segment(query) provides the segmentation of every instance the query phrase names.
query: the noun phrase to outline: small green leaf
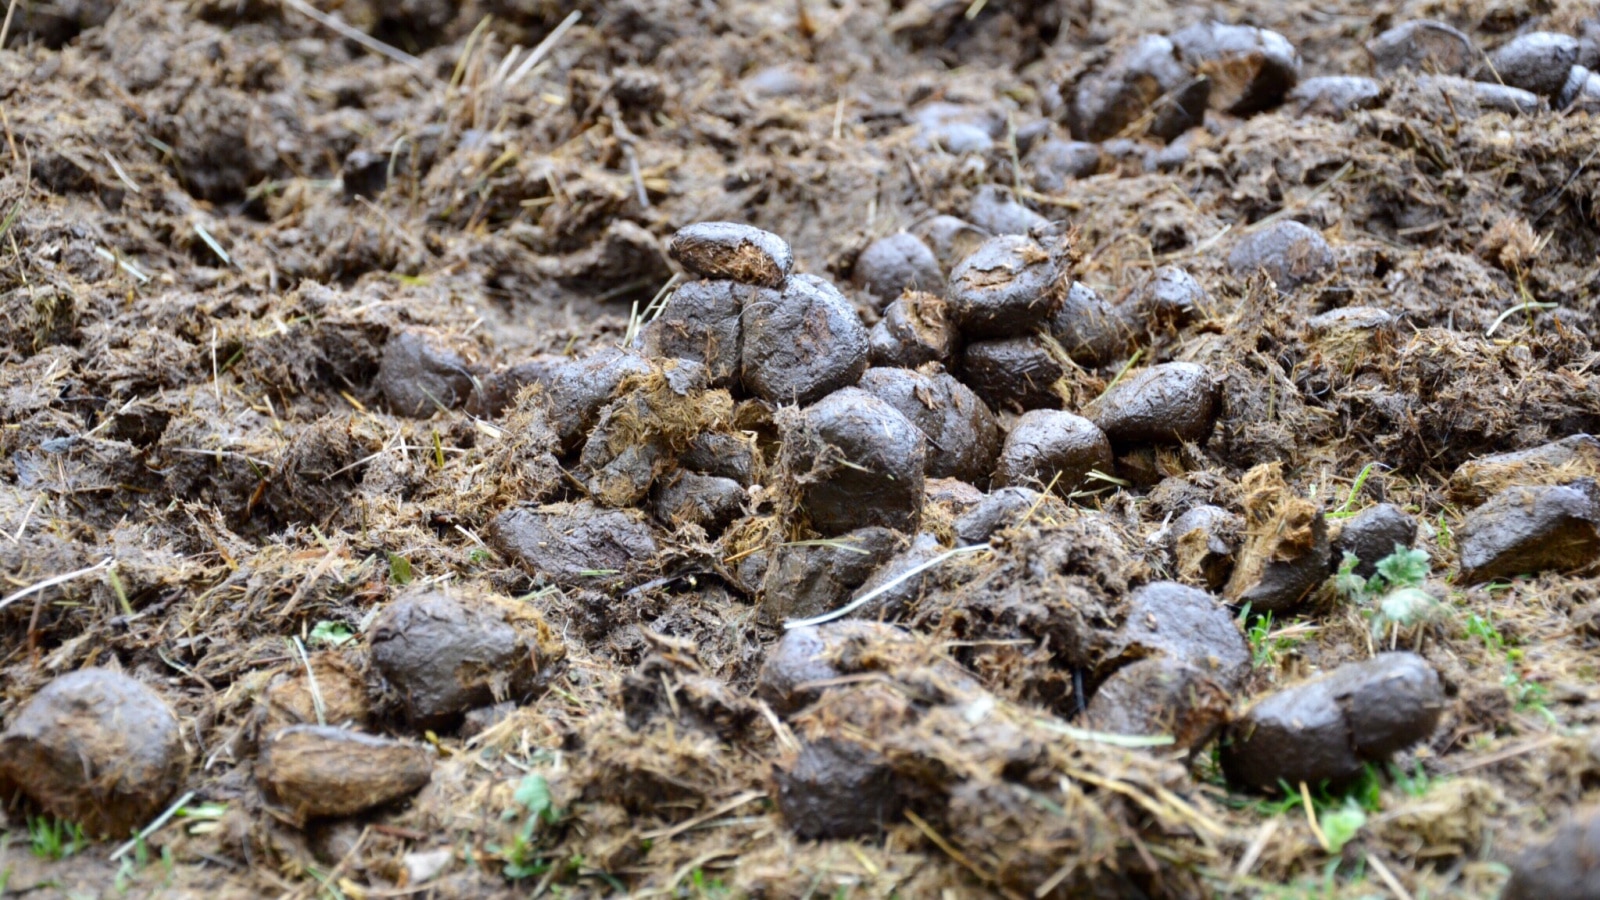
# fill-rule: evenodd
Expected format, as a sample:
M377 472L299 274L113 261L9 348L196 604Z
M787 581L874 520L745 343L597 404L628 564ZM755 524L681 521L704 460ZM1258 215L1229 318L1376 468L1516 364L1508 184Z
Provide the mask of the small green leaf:
M1344 554L1335 578L1335 585L1338 592L1347 598L1359 602L1364 600L1367 590L1367 579L1353 573L1360 562L1359 558L1347 551Z
M1425 591L1415 587L1406 587L1387 594L1380 603L1381 618L1405 628L1432 619L1438 605L1437 601Z
M226 814L228 808L226 803L211 801L181 807L176 813L179 818L219 819Z
M1424 550L1410 550L1397 543L1394 552L1379 562L1376 567L1378 576L1382 577L1390 589L1405 587L1418 587L1425 583L1431 568L1428 553Z
M390 580L401 586L411 583L413 579L413 572L411 564L405 557L392 553L387 554L390 567Z
M1366 823L1367 816L1358 803L1352 799L1341 809L1323 813L1319 818L1320 827L1327 839L1330 854L1337 855L1359 832Z
M324 644L336 647L340 646L354 639L355 635L345 623L328 620L318 621L310 632L309 639L312 644Z
M523 806L533 819L544 818L546 822L554 823L558 817L555 810L551 793L547 780L542 775L530 774L523 778L514 795L514 800Z

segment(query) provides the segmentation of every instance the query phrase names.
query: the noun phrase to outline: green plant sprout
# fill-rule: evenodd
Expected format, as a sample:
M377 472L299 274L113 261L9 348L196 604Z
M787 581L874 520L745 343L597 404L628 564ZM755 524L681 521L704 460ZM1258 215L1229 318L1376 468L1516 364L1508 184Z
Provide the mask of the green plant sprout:
M1558 719L1548 706L1549 687L1529 679L1520 672L1517 665L1523 658L1523 651L1508 640L1491 618L1473 613L1468 616L1465 627L1468 636L1478 639L1491 654L1503 655L1504 671L1501 684L1506 689L1516 711L1537 713L1552 725L1558 724Z
M32 852L36 857L51 861L57 861L74 855L87 846L88 842L81 825L44 816L27 818L27 824Z
M542 830L555 825L563 818L564 813L554 805L548 782L542 775L530 774L523 778L513 796L516 806L503 813L503 820L513 820L521 813L524 817L523 823L514 834L510 846L492 845L488 849L499 856L504 863L503 874L507 879L518 880L547 872L550 868L549 858L543 853L538 839Z
M309 642L314 645L327 645L333 647L338 647L355 639L355 634L345 623L331 620L322 620L315 625L309 634Z
M1367 579L1354 573L1361 560L1352 554L1345 554L1335 579L1336 590L1361 608L1361 614L1369 620L1373 638L1380 641L1386 633L1396 640L1401 632L1411 631L1447 615L1446 607L1423 589L1431 567L1427 551L1410 549L1396 543L1394 552L1377 563L1374 575Z
M1353 504L1373 471L1379 464L1372 461L1361 469L1353 482L1342 504L1332 512L1325 515L1327 519L1341 519L1356 515L1356 511L1352 509Z
M1270 611L1251 620L1250 604L1246 603L1241 610L1238 620L1245 632L1251 651L1253 668L1276 668L1281 654L1296 648L1303 642L1302 633L1306 630L1303 623L1293 623L1274 629L1274 616Z

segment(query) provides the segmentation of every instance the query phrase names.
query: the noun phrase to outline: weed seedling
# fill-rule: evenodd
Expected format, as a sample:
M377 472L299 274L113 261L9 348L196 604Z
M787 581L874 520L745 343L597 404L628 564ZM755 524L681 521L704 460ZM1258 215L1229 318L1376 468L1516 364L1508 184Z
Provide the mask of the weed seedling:
M1363 467L1359 472L1352 484L1342 504L1334 511L1327 514L1326 519L1340 519L1353 516L1357 513L1352 507L1372 472L1379 464L1372 462Z
M1431 567L1426 551L1408 549L1396 543L1394 552L1379 562L1372 578L1364 578L1354 573L1360 561L1352 554L1346 553L1335 579L1336 590L1360 607L1361 614L1369 620L1374 640L1381 640L1385 634L1392 634L1396 640L1402 631L1410 631L1446 616L1445 607L1423 589Z
M1359 802L1353 798L1347 798L1343 805L1335 809L1322 812L1319 816L1319 824L1327 841L1327 848L1330 855L1337 857L1348 843L1354 839L1367 822L1367 813Z
M732 892L721 879L707 879L702 869L697 867L690 874L687 890L680 889L678 896L695 900L719 900L732 896Z
M1558 719L1548 706L1549 690L1545 685L1528 679L1518 670L1517 663L1523 659L1523 650L1512 645L1491 618L1472 613L1467 619L1465 629L1469 637L1477 638L1491 654L1504 656L1504 673L1501 684L1506 689L1516 711L1536 713L1553 725L1558 723Z
M309 634L309 642L314 645L324 644L333 647L338 647L354 639L354 633L345 623L328 620L322 620L315 625Z
M394 584L402 586L410 584L414 577L412 565L406 557L391 553L387 554L390 572L390 579Z
M563 812L555 807L547 780L542 775L530 774L523 778L514 794L515 807L506 811L502 817L506 820L513 820L520 814L524 816L522 824L514 834L510 846L490 845L489 850L499 856L504 864L503 875L512 881L548 872L551 865L540 844L541 831L558 823L563 816Z
M43 816L27 819L32 852L38 858L55 861L75 855L88 844L81 825Z
M1302 643L1304 634L1309 630L1303 623L1295 623L1274 629L1274 616L1270 611L1252 620L1250 606L1247 602L1241 610L1238 621L1245 632L1252 656L1252 667L1276 670L1281 654L1296 648Z
M1420 798L1426 795L1438 780L1424 771L1421 760L1415 760L1412 772L1408 774L1393 763L1388 764L1390 775L1394 785L1400 792L1411 798Z
M1506 650L1506 640L1492 620L1474 613L1468 616L1465 628L1468 636L1478 638L1491 653L1498 653Z

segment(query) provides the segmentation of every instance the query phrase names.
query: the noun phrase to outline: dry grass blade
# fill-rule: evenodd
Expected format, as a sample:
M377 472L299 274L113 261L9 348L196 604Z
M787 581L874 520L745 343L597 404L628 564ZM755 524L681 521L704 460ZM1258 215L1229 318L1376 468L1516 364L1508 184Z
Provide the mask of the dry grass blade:
M1244 879L1250 875L1262 854L1275 835L1280 826L1281 820L1277 818L1270 818L1259 829L1236 866L1233 873L1235 879Z
M143 829L133 838L121 845L111 854L110 859L116 861L137 847L139 843L145 840L172 819L195 795L195 791L190 791L181 796L153 821Z
M197 223L194 227L194 231L211 250L227 265L231 266L235 265L230 255L225 251L217 240L201 225Z
M425 63L419 58L382 42L348 25L336 17L324 13L302 0L283 0L284 3L302 14L346 38L366 48L387 58L420 71L425 69Z
M846 616L863 607L878 597L897 587L906 581L957 556L990 550L991 546L987 543L953 549L933 558L902 573L898 576L841 608L806 619L788 621L784 623L785 630L815 626Z
M1175 743L1175 738L1170 735L1129 735L1092 731L1058 723L1045 719L1036 719L1035 724L1050 731L1078 740L1124 748L1147 748L1169 746Z
M707 812L670 827L654 830L640 835L640 839L653 841L669 839L729 813L741 806L766 797L766 792L753 790L741 794Z
M486 15L478 23L468 37L448 85L448 89L452 91L462 82L473 53L479 39L492 23L492 16ZM392 167L390 174L392 179Z
M326 706L316 678L315 672L303 643L299 638L291 638L291 646L295 651L307 675L308 685L318 726L326 726Z
M18 0L11 0L8 4L6 13L3 24L0 24L0 49L4 48L5 44L13 18L15 10L18 4Z
M1413 900L1412 896L1401 883L1389 867L1371 853L1366 853L1365 859L1369 866L1375 872L1383 882L1394 894L1397 900Z
M1139 348L1118 371L1102 392L1094 399L1098 400L1109 394L1121 381L1132 368L1136 366L1143 356L1144 348Z
M0 221L0 238L4 237L19 217L23 204L20 198L13 206L11 210L3 221Z
M984 882L992 885L995 881L995 874L981 867L942 836L927 822L913 811L907 810L904 815L918 830L950 858L971 872ZM1016 896L1007 891L1007 896Z
M52 577L14 592L0 600L0 611L14 603L38 592L106 569L113 565L115 560L111 557L107 557L94 565Z
M1303 809L1310 829L1324 852L1331 852L1331 845L1318 820L1312 798L1307 783L1303 781L1299 783L1299 788Z
M111 166L118 179L124 183L132 192L138 195L142 195L143 191L132 179L109 150L102 150L102 155Z
M125 272L133 277L141 284L146 284L152 281L151 277L120 256L102 247L95 247L94 252L99 257L113 263Z
M556 44L581 18L581 11L574 10L531 51L528 56L509 77L507 84L517 84L553 49Z

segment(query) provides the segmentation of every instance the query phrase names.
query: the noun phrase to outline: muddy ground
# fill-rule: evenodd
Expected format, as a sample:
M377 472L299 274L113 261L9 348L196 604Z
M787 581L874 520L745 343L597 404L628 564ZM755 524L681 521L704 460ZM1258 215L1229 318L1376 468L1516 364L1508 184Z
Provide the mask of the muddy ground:
M1372 72L1365 41L1411 18L1446 20L1487 52L1530 30L1595 35L1594 5L1573 0L1222 3L803 0L792 2L313 0L396 53L381 54L335 33L289 0L20 2L0 57L0 572L7 595L68 575L0 607L0 721L9 725L54 677L93 666L126 672L170 704L181 732L181 812L113 859L129 828L84 841L11 783L0 811L0 893L33 896L295 897L1496 896L1518 851L1538 843L1600 787L1597 583L1585 566L1467 583L1454 539L1483 492L1453 476L1465 462L1600 429L1595 342L1600 336L1600 126L1584 111L1470 114L1408 72L1385 78L1378 103L1334 117L1279 106L1243 117L1213 109L1158 162L1162 142L1108 145L1083 178L1041 179L1025 149L1068 132L1062 92L1134 38L1216 18L1280 31L1299 49L1303 77ZM1114 472L1011 518L987 551L950 558L902 602L872 613L907 627L911 644L875 645L808 710L776 710L755 688L799 581L761 576L782 552L830 536L798 513L788 416L738 389L686 405L643 375L644 427L609 431L679 453L705 431L740 439L756 469L729 525L677 522L635 491L598 489L538 380L500 375L517 364L629 344L653 298L683 273L665 251L675 229L703 220L745 221L788 240L796 269L835 281L872 324L878 312L852 272L865 245L944 213L974 219L986 185L1002 185L1038 215L1074 227L1074 278L1118 304L1161 266L1182 266L1205 288L1200 309L1135 319L1133 340L1097 364L1069 366L1054 389L1071 412L1153 363L1199 362L1220 385L1215 427L1183 444L1118 443ZM1085 710L1137 587L1174 576L1222 591L1228 572L1180 571L1167 552L1168 525L1194 505L1259 514L1267 491L1338 522L1384 501L1416 520L1435 614L1386 630L1322 574L1307 604L1274 618L1244 614L1252 661L1240 689L1215 701L1221 722L1270 692L1390 647L1417 650L1438 673L1445 699L1438 727L1348 788L1285 797L1230 782L1214 751L1106 742ZM483 699L516 694L494 717L426 714L378 669L387 609L430 589L507 605L530 680L492 679ZM427 785L369 811L309 817L263 791L273 730L306 719L315 712L426 748L379 768ZM846 791L882 815L852 836L810 840L787 798L808 791L796 754L844 735L869 742L894 765ZM648 551L545 569L512 552L503 514L563 513L593 496L625 524L580 505L570 527L642 528ZM1290 291L1228 261L1238 243L1286 219L1322 233L1335 263ZM975 489L930 482L921 524L931 556L958 543L955 520ZM459 356L435 382L383 362L403 333ZM935 103L963 104L990 136L964 153L927 127ZM1307 324L1342 307L1378 307L1394 318L1366 332ZM530 67L521 64L575 9L582 14Z

